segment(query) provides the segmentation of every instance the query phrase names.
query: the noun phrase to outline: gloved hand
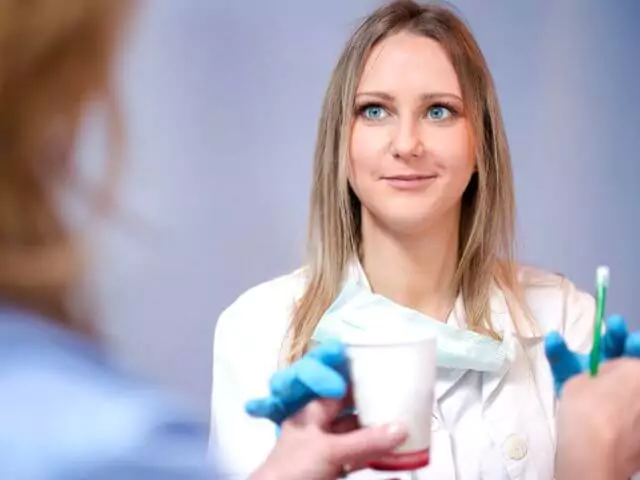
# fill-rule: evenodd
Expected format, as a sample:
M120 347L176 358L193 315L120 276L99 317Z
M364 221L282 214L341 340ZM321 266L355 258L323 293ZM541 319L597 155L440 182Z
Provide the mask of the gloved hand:
M274 374L270 382L270 396L264 398L254 399L246 403L245 410L252 417L269 419L278 425L295 414L316 398L342 399L347 393L349 380L347 367L348 363L345 347L340 342L331 341L320 344L290 366Z
M552 371L557 396L560 396L565 382L575 375L588 371L590 354L581 354L570 351L561 335L557 332L550 332L545 339L545 352ZM624 356L640 358L640 332L628 333L625 321L621 316L613 316L606 320L606 332L603 336L602 343L601 362Z

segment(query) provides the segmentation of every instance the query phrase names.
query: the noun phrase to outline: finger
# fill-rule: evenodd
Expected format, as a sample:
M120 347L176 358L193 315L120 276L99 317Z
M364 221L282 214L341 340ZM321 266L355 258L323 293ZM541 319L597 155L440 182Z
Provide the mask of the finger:
M283 402L288 403L304 405L316 397L341 398L347 393L347 382L340 373L311 357L305 357L293 365L273 375L270 384L270 388L273 395L280 398Z
M313 359L303 358L294 365L274 375L271 381L272 405L266 405L275 409L270 413L263 418L271 418L274 422L279 423L296 414L317 398L327 398L340 399L345 395L348 389L347 383L337 372ZM256 410L265 406L251 406ZM324 423L328 422L322 417Z
M582 369L578 356L569 350L563 338L556 332L551 332L545 339L545 352L551 368L558 392L559 393L563 385L568 379L577 374L581 373Z
M291 391L296 378L295 364L273 374L270 381L270 390L272 395L280 397L287 397L291 395Z
M307 353L306 357L313 358L330 367L339 367L347 362L346 348L342 343L336 340L328 340L318 345Z
M327 340L309 352L306 357L314 359L338 372L345 380L349 381L348 359L345 345L336 340Z
M284 418L284 409L278 400L273 397L267 397L265 398L255 399L248 401L245 405L245 409L246 413L255 418L263 418L272 420L273 422L280 423Z
M332 435L330 439L330 446L332 454L332 459L336 464L341 465L347 464L352 466L367 465L370 460L389 453L403 443L407 437L407 429L400 425L393 424L384 426L358 429L349 433Z
M605 357L610 359L620 357L624 352L625 344L628 334L626 323L623 317L615 315L608 318L606 322L606 331L603 342L603 346Z
M340 373L312 358L303 358L297 365L297 377L302 383L319 397L340 399L346 395L348 386L347 382Z
M357 416L351 414L347 415L341 415L331 424L331 432L335 434L342 434L347 433L360 428L360 425Z
M312 424L323 430L328 430L343 408L343 404L340 400L332 399L327 399L321 398L313 401L308 405L298 414L291 420L308 425Z
M629 357L640 358L640 332L634 332L629 334L626 340L624 350L624 355Z
M270 384L272 396L281 407L278 417L280 422L293 415L303 408L316 397L316 394L311 390L302 382L297 378L297 362L295 365L287 368L273 375Z

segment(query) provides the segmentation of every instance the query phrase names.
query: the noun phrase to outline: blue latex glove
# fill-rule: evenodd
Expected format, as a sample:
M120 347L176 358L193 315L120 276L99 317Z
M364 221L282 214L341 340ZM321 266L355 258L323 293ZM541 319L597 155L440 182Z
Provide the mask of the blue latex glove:
M545 339L545 351L553 374L556 393L559 397L565 382L575 375L589 371L589 354L580 354L570 351L561 335L557 332L551 332ZM602 362L623 356L640 357L640 332L628 333L625 320L620 316L613 316L606 320L606 332L603 336L601 358Z
M319 345L290 366L273 375L270 382L270 396L264 398L254 399L246 403L245 410L252 417L269 419L278 425L295 414L316 398L326 398L341 399L347 394L349 380L347 367L348 361L344 345L336 341L329 341Z

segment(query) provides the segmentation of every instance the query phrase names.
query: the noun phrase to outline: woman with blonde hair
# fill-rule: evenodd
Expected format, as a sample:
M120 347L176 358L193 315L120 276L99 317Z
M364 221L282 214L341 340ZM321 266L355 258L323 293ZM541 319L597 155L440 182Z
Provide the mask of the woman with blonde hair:
M113 153L120 147L122 132L112 81L112 64L133 2L121 0L0 0L0 478L14 480L217 479L206 457L208 436L206 426L185 412L177 399L163 395L151 386L122 372L109 361L100 340L99 328L91 322L92 313L80 292L86 264L79 236L72 230L62 205L75 173L73 153L87 110L98 105L107 115ZM297 426L296 436L284 435L268 461L252 475L252 479L331 480L342 463L389 452L405 439L402 431L389 432L383 428L362 429L340 435L322 431L322 424L338 414L334 403L317 400L288 421ZM106 181L86 200L102 214L109 205L119 160L117 154L108 159Z
M212 411L213 435L223 440L221 456L226 473L242 477L266 456L277 438L271 424L246 416L244 402L266 394L270 377L283 365L301 359L314 339L340 336L339 328L322 320L346 284L357 286L422 314L426 328L432 328L448 339L438 351L438 370L433 417L431 466L419 473L419 478L474 479L548 479L553 477L556 402L553 379L544 355L543 338L548 331L559 331L573 350L584 353L590 346L594 300L561 276L518 265L514 259L515 194L509 150L494 84L483 54L468 27L449 7L402 0L389 3L372 13L348 40L331 78L322 108L315 154L311 200L308 263L300 270L250 289L222 313L217 325L214 348ZM479 354L472 346L479 343L490 346ZM357 478L379 478L370 469ZM387 329L391 331L400 319L389 318Z

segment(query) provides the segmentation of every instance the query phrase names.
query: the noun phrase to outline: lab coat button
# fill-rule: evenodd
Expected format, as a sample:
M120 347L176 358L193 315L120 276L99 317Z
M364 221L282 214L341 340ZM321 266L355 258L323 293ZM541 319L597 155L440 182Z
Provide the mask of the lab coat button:
M511 434L505 441L503 446L505 454L512 460L521 460L526 456L527 452L527 443L525 439L519 435Z

